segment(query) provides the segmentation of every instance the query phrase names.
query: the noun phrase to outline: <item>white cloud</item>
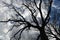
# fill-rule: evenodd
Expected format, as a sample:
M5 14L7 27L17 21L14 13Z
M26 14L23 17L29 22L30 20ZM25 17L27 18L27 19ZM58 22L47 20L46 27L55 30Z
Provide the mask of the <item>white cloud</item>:
M9 32L8 31L8 29L6 28L2 31L5 33Z

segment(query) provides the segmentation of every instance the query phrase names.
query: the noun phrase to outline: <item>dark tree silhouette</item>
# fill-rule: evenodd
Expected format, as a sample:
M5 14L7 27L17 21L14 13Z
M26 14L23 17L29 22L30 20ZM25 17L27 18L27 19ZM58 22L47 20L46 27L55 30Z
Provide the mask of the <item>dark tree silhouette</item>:
M52 29L50 27L47 28L49 29L49 32L47 32L47 34L52 34L48 36L52 37L52 38L56 38L56 40L60 40L59 36L60 37L60 33L59 33L59 30L60 28L56 28L56 26L55 25L53 25L50 23L49 25L51 25ZM52 32L54 31L55 33ZM53 35L53 36L50 36ZM52 29L53 29L53 30ZM57 30L58 29L58 30Z
M34 25L30 22L26 20L23 16L24 15L21 15L20 11L19 13L15 6L11 4L12 8L13 10L14 8L14 10L17 14L18 15L21 17L18 21L18 19L12 19L14 20L10 19L6 21L0 21L1 22L7 22L11 21L18 22L20 25L15 25L8 31L11 31L14 27L15 26L19 26L22 24L26 24L25 27L24 27L17 32L15 33L13 37L11 37L11 39L16 37L15 36L19 33L19 38L16 40L20 40L22 32L27 28L30 29L30 27L37 28L40 33L37 38L36 40L49 40L48 37L45 32L45 27L49 21L50 19L50 15L52 3L53 0L49 0L48 3L49 3L48 7L47 16L45 18L43 17L42 8L41 9L43 0L39 0L39 5L37 6L36 0L33 0L33 2L30 0L30 3L22 3L23 7L24 6L30 11L32 19L33 19L33 22L37 25ZM36 14L37 10L39 11L41 18L42 22L40 27L40 25L39 22L34 14ZM10 5L4 2L2 3L6 4L9 8ZM31 3L34 3L34 6L32 6L33 4ZM39 6L39 7L38 8L38 6ZM34 7L35 7L35 8L34 9ZM13 18L13 17L12 16L12 18ZM21 18L22 18L22 19L21 20ZM39 39L40 38L42 39Z
M57 19L58 16L57 15L60 15L58 12L57 14L54 14L54 17L53 17L53 23L50 23L48 24L49 33L48 34L52 34L50 35L51 37L56 38L56 40L60 40L60 23L57 25L57 23L59 18ZM56 33L53 33L53 31ZM53 36L51 36L51 35L53 35ZM51 29L51 28L53 28ZM49 26L50 25L50 26ZM53 30L52 30L53 29Z

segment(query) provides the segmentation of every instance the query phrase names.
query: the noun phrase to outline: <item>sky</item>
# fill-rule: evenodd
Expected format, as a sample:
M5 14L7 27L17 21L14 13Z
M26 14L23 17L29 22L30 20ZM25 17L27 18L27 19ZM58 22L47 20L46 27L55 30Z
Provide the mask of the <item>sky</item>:
M7 2L9 5L11 3L10 0L0 0L0 21L3 20L8 20L9 19L11 14L13 15L14 12L11 12L14 10L9 10L9 8L5 6L4 5L2 2L3 1ZM0 23L0 39L5 40L9 40L10 38L9 37L9 33L7 34L8 31L10 26L13 25L9 22L7 23ZM52 8L55 8L52 10L57 9L58 11L58 13L60 13L59 9L60 11L60 0L54 0L54 2L52 6ZM14 2L15 6L16 6L20 7L21 6L18 6L19 4L18 5L15 3ZM28 11L24 13L29 13ZM29 14L26 15L28 16ZM23 14L25 15L27 14ZM18 2L19 2L19 1L18 0ZM21 2L21 1L20 0L20 2ZM24 16L24 17L25 17L26 16Z

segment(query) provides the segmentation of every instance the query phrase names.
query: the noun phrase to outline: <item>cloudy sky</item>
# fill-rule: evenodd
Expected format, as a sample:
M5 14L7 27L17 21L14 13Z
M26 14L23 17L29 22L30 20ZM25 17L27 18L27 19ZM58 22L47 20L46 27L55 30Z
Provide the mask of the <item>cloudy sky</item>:
M11 14L12 14L14 13L10 10L8 9L10 8L6 7L4 3L1 2L3 1L9 4L12 2L9 0L0 0L0 21L7 20L9 19ZM11 26L10 22L6 23L0 23L0 39L4 40L6 40L4 39L9 40L9 36L7 35L10 35L6 33L8 32L10 26ZM60 0L54 0L53 6L55 9L60 10ZM16 7L17 6L20 7L18 5L20 4L16 5L18 4L14 3ZM29 11L25 12L25 13L29 13L27 12ZM18 2L19 2L19 1L18 0ZM21 2L21 1L20 0L20 2ZM60 13L59 11L58 12Z

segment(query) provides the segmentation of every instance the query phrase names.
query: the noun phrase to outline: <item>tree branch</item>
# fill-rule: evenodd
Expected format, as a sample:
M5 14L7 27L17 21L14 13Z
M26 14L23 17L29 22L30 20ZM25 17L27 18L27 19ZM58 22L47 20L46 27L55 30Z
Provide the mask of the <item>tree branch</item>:
M35 0L34 1L34 3L37 9L39 9L37 5Z
M40 33L37 38L37 40L39 40L40 36Z
M44 20L41 9L42 0L40 0L39 9L40 14L42 21L43 23L44 21Z
M27 5L23 4L24 6L28 8L31 13L33 21L38 25L39 25L37 20L35 16L33 15L34 13L32 11Z
M15 33L14 36L11 37L11 40L12 38L15 38L16 35L20 32L21 32L20 34L21 35L22 32L27 28L28 26L25 26L24 28L21 29L18 32ZM21 36L20 37L21 37Z
M48 13L45 19L45 21L48 20L51 10L51 8L53 0L50 0L49 4L50 3L48 10Z

